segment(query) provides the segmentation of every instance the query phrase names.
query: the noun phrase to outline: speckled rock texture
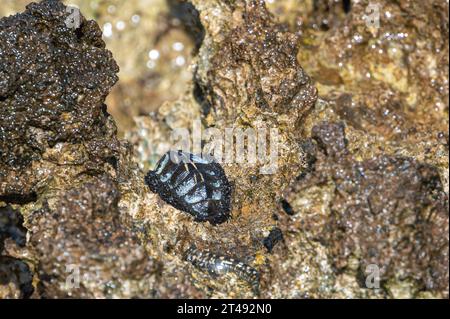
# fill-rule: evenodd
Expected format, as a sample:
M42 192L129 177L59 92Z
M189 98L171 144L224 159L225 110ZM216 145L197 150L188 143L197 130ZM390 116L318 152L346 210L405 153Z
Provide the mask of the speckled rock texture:
M114 158L114 134L107 123L109 119L104 101L111 87L117 80L118 67L101 38L101 31L96 23L82 18L78 28L72 27L67 23L69 13L59 1L45 1L40 4L30 4L24 13L1 19L0 26L0 116L2 120L0 134L0 198L6 198L18 201L26 201L35 198L37 184L47 176L45 172L37 173L40 169L39 164L47 150L59 147L61 143L80 144L86 148L86 156L95 167L98 158Z
M281 198L283 188L287 186L293 176L291 172L300 170L304 166L299 145L301 138L301 121L312 109L317 97L317 92L310 79L296 60L297 50L295 44L296 38L273 19L261 1L218 2L200 2L192 2L199 12L199 18L204 30L204 38L195 60L192 91L172 103L166 103L150 118L139 120L149 134L145 134L145 144L154 146L170 139L170 130L179 127L191 128L193 120L201 120L201 129L212 128L223 131L228 128L236 130L279 128L279 153L278 168L271 174L261 174L260 169L268 163L258 163L254 166L235 162L221 164L233 187L231 220L216 226L194 223L171 207L156 201L156 210L139 213L137 217L148 221L159 233L157 241L167 242L175 253L180 255L194 242L198 249L208 250L215 254L223 254L243 262L263 272L267 271L267 260L268 252L264 242L276 225L273 215ZM211 278L192 269L197 285L211 297L255 297L250 287L235 278ZM261 281L264 287L267 278L263 277ZM210 286L217 287L211 291Z
M130 298L155 296L152 290L152 282L158 279L160 265L149 257L137 236L130 219L120 215L117 206L120 194L115 183L107 177L100 177L71 190L58 200L56 207L52 210L46 201L40 210L32 212L28 219L30 238L30 245L36 253L39 263L38 270L39 284L38 288L42 297L51 298L108 298L119 297ZM74 288L76 280L80 280L79 287ZM74 265L80 266L75 271ZM55 256L59 262L55 264Z
M33 275L28 264L19 258L13 257L15 249L24 247L26 243L26 235L27 231L23 224L23 218L19 211L15 210L10 206L0 207L0 299L11 298L29 298L34 290L32 283Z
M2 249L0 268L0 297L5 298L174 298L202 296L187 280L187 275L164 272L157 250L151 254L141 240L145 233L144 226L131 220L129 204L134 204L132 194L142 194L145 187L141 173L130 159L131 150L127 142L117 140L115 123L106 111L105 98L117 78L118 67L105 47L98 25L81 17L81 25L79 29L68 28L65 23L69 11L58 1L49 0L29 5L24 13L1 19L2 67L8 68L2 74L7 81L2 82L1 118L0 205L0 236ZM119 205L120 199L125 199L127 203ZM28 229L28 236L25 243L25 233Z
M448 199L440 180L438 170L431 165L420 163L411 158L380 155L369 160L357 161L349 154L346 144L344 126L340 123L322 122L312 129L312 139L304 144L312 159L309 172L299 176L287 193L286 199L293 203L296 197L305 202L309 201L317 206L307 207L296 204L299 223L312 240L319 241L330 249L330 256L336 271L344 271L353 268L360 279L365 278L365 269L371 264L379 266L381 284L387 287L394 282L411 280L417 283L417 290L446 291L448 279L448 247L449 243L448 230ZM319 211L327 211L326 215L320 216ZM361 286L365 286L365 280L361 280Z
M257 0L218 1L155 1L145 14L141 12L145 2L106 0L100 4L82 6L103 25L82 17L78 29L66 26L67 10L58 0L30 4L23 13L0 19L0 298L394 298L449 298L448 43L448 4L445 0L421 2L407 0L379 2L380 25L367 23L369 1L342 1L282 0L266 2ZM171 133L178 128L223 131L276 128L278 133L277 168L266 175L260 171L268 163L220 163L232 188L230 219L217 225L195 222L193 217L171 206L145 185L144 176L172 146ZM234 266L216 277L199 264L205 256ZM367 285L376 270L380 285ZM126 140L118 139L116 120L124 134ZM195 258L186 258L186 252L194 246ZM109 94L119 77L121 83Z

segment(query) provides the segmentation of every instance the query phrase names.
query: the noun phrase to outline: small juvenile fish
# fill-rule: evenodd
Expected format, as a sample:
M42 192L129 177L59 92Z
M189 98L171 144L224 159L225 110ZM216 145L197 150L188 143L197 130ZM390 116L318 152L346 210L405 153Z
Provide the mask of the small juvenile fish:
M256 295L259 295L259 287L260 275L258 271L252 267L235 259L220 255L215 254L209 251L200 251L194 245L185 251L185 260L191 263L199 269L208 273L213 277L215 277L229 273L234 273L241 279L247 282L252 287L253 291Z

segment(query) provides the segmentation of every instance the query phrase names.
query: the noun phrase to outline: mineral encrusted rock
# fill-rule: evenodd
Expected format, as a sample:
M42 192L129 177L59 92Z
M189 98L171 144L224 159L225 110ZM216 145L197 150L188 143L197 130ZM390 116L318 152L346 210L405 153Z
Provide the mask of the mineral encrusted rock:
M137 237L130 219L120 215L117 206L120 195L116 184L109 178L104 176L85 183L76 188L70 190L58 200L55 209L51 209L46 201L40 210L32 212L28 219L30 238L30 245L36 252L36 257L39 261L38 273L40 296L50 298L66 298L70 297L83 298L123 297L128 298L155 296L152 290L153 281L157 280L160 267L156 261L151 260Z
M151 242L167 242L179 256L193 242L200 249L207 249L215 253L225 253L246 263L262 272L267 270L267 250L264 246L264 240L276 224L273 215L283 190L293 176L290 172L301 170L304 164L301 156L300 141L302 137L301 121L313 108L318 92L296 59L296 37L276 22L266 9L263 2L257 1L227 3L219 1L208 2L194 1L194 6L199 12L198 17L204 29L204 39L196 57L191 92L180 97L178 101L164 104L152 118L139 120L153 134L145 134L141 145L159 145L170 139L170 130L183 126L192 132L192 123L199 119L203 130L212 127L222 132L227 128L235 130L262 129L278 128L279 140L278 167L270 174L261 174L261 168L268 164L269 154L262 157L260 162L252 166L233 161L222 165L233 186L231 221L214 227L207 225L197 225L171 207L155 201L156 211L144 212L138 215L159 230L159 237ZM210 296L219 297L229 296L246 297L254 296L249 288L244 285L233 284L237 281L220 278L214 280L196 273L196 284L206 292L210 286L223 288L211 290Z
M447 195L444 191L437 169L431 165L420 163L411 158L380 155L369 160L357 161L348 153L343 124L324 122L314 127L312 131L312 139L308 141L307 150L314 159L309 172L298 177L287 192L286 199L294 204L294 209L299 209L296 223L300 223L310 239L321 242L330 249L330 256L336 271L354 271L364 287L367 268L373 265L378 267L381 285L389 291L389 287L398 281L414 281L417 291L425 290L440 292L448 295L448 256L449 243L448 228L449 220ZM309 205L299 205L300 201L309 202Z
M1 121L0 138L0 198L18 202L25 202L36 198L38 183L50 177L51 173L41 163L50 150L55 151L63 145L77 145L79 155L83 154L84 159L72 159L66 150L66 162L90 161L93 169L108 158L114 161L114 150L118 147L104 102L105 98L113 84L118 80L118 67L101 38L101 31L95 21L88 21L81 17L79 27L72 26L67 22L69 13L64 5L58 1L44 1L39 4L31 3L23 13L1 19L0 26L0 116Z
M121 198L131 200L126 190L132 189L133 194L142 194L144 189L141 173L132 169L136 166L130 161L130 149L125 142L117 140L115 123L106 111L105 98L117 78L118 67L101 38L101 32L97 24L82 17L79 28L71 28L66 22L69 12L60 1L47 0L37 4L31 3L23 13L0 20L1 53L0 144L0 201L2 213L6 210L6 222L2 219L0 237L2 241L0 296L11 298L15 297L50 298L65 297L100 298L201 296L182 276L164 272L156 252L151 256L139 238L145 232L137 230L144 227L131 221L127 213L120 210L127 205L118 203ZM13 220L20 221L17 227L21 226L21 213L30 237L26 244L23 235L19 247L11 239L22 228L13 228ZM11 209L18 214L16 220L10 216Z
M23 225L23 218L19 211L15 210L10 206L0 207L0 299L11 298L26 298L30 297L34 290L32 283L33 275L27 263L20 259L9 255L15 255L15 248L20 248L25 246L26 242L26 229Z
M28 6L24 13L0 19L0 216L0 298L113 297L172 298L231 297L256 298L250 286L233 273L215 278L182 259L185 250L193 244L199 249L236 259L257 270L261 277L260 298L324 298L448 297L448 4L444 0L420 3L403 0L383 3L380 28L370 28L363 17L370 2L277 0L266 4L262 1L156 1L150 10L140 1L115 2L110 0L87 10L106 26L106 20L114 27L121 20L128 22L125 29L105 37L121 68L121 85L105 104L105 99L117 79L118 68L101 37L99 25L82 17L80 27L68 27L66 7L56 0L47 0ZM192 129L198 119L201 129L278 129L278 168L270 174L260 174L266 162L251 166L233 162L222 165L233 187L231 220L222 224L195 223L191 217L164 202L144 185L144 175L171 146L170 134L177 128ZM379 267L380 286L371 290L366 286L367 272L375 267ZM134 147L118 139L115 121L135 127L124 134ZM139 35L150 42L131 56L128 50ZM148 9L136 26L129 18L144 7ZM171 60L180 55L187 65L173 69ZM175 40L185 43L182 51L171 50ZM113 108L119 116L114 121L108 113ZM156 60L149 55L151 48L159 52ZM110 4L119 12L109 15ZM131 115L147 114L134 119Z

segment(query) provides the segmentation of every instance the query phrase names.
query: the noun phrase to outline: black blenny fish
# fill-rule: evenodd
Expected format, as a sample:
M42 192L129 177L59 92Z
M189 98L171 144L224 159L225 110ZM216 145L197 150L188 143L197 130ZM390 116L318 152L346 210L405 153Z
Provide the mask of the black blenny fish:
M215 277L229 273L234 273L242 280L246 281L252 288L253 292L257 295L259 295L259 291L260 275L258 271L252 267L235 259L222 255L218 255L206 250L202 251L198 250L194 244L188 249L187 249L184 255L184 259L192 264L199 269L206 272L213 277Z
M224 222L230 217L231 187L222 167L218 163L180 150L181 151L169 151L159 160L154 171L149 171L145 178L146 183L152 192L156 193L166 202L178 209L186 212L195 217L195 221L208 221L212 224L218 224Z

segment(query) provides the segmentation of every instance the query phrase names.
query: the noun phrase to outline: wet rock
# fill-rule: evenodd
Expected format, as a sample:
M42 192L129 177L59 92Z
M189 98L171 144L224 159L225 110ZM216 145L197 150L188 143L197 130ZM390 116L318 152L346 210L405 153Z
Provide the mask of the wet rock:
M200 63L195 78L205 101L209 104L214 117L218 124L226 123L229 125L239 120L248 125L256 125L254 119L259 117L270 123L271 117L276 116L287 115L292 118L291 124L295 127L304 115L307 114L317 97L317 89L312 85L309 77L298 63L296 58L297 54L296 37L290 33L281 25L276 23L270 13L266 9L263 1L238 1L233 4L225 5L217 4L208 6L194 1L201 14L201 20L207 32L204 42L204 46L199 53L199 62L209 59L210 63ZM214 14L214 9L216 14L220 12L221 16L218 21L209 21L208 16ZM216 35L220 26L226 31L220 36Z
M349 196L337 197L331 209L338 214L332 214L329 233L333 235L330 239L333 244L333 254L337 257L335 265L339 268L346 267L350 255L355 251L359 251L360 271L364 271L368 265L373 264L380 266L381 281L393 276L400 281L409 278L414 278L422 289L440 291L448 294L448 238L448 203L436 168L416 162L409 158L396 158L381 156L372 160L354 164L343 174L348 174L337 186L337 191L349 192Z
M295 115L297 120L307 112L315 101L317 94L315 87L311 85L309 77L299 65L296 58L297 52L295 37L273 21L263 2L257 1L251 1L247 3L237 3L232 14L234 19L230 32L218 44L217 53L211 57L212 66L207 77L208 82L202 84L209 86L209 98L213 108L220 112L224 112L235 119L239 116L239 112L248 113L254 107L264 111L289 114ZM231 80L230 87L223 87L219 90L219 85L227 78ZM247 86L237 86L237 81L247 79ZM237 78L230 78L231 74Z
M117 80L118 67L101 39L101 31L95 21L87 21L80 15L80 26L73 26L67 21L70 13L60 1L49 0L30 4L25 12L0 19L0 118L0 197L9 201L24 202L36 199L36 185L39 181L39 175L34 172L41 170L39 163L47 149L52 149L60 143L86 143L87 147L97 149L97 145L89 145L89 140L110 138L111 131L104 101L111 87ZM89 156L95 159L98 154L88 152Z
M343 123L323 123L313 127L311 134L312 138L317 142L322 150L326 155L338 160L341 156L345 155L347 150L346 146L347 142L345 136Z
M19 211L15 210L9 206L0 207L0 299L11 298L29 298L35 290L32 284L33 275L27 263L15 257L6 255L6 254L15 252L5 248L5 243L7 239L12 239L15 246L24 247L26 242L26 234L27 230L23 227L23 218Z
M154 161L155 148L165 146L170 139L171 129L184 128L194 135L193 122L198 121L201 130L212 127L223 136L226 129L235 130L234 135L247 129L266 130L265 136L259 135L260 140L268 140L265 154L257 164L239 161L235 158L227 162L219 160L233 186L231 219L227 222L213 227L209 225L195 225L180 212L163 203L155 196L148 196L155 209L138 215L152 225L152 242L166 243L168 252L180 256L191 244L195 244L200 251L206 250L234 258L258 270L266 267L266 250L263 241L276 224L272 217L283 188L287 186L292 176L291 172L301 170L303 166L298 142L301 136L301 120L309 113L317 97L317 91L297 61L296 37L274 21L261 1L238 1L233 3L192 1L204 30L203 40L195 59L195 73L190 92L175 102L164 103L151 117L138 119L139 130L131 136L138 150L137 157L144 166ZM232 296L249 298L255 296L250 289L230 281L214 279L192 268L192 278L195 285L212 297ZM269 153L270 138L270 128L277 128L280 146L275 160ZM269 160L274 160L276 168L267 173L260 173L269 166ZM234 144L224 151L234 155ZM185 150L197 154L196 150Z
M248 284L234 275L214 278L182 259L183 252L194 243L198 249L242 262L260 273L262 298L334 298L437 297L448 296L448 257L448 213L448 133L448 79L448 2L413 3L409 1L381 2L380 28L370 27L364 19L370 1L307 1L279 0L268 3L270 15L262 1L150 1L131 0L123 3L107 0L97 4L74 0L88 16L95 16L105 32L104 38L121 67L121 84L107 102L119 122L136 128L124 135L135 145L134 155L127 144L117 140L115 123L108 115L102 99L115 80L116 66L103 48L98 27L82 18L84 27L71 31L64 26L65 8L53 0L30 6L27 13L1 20L0 38L9 40L9 33L30 36L14 43L1 41L1 52L18 51L30 61L30 67L19 60L15 67L36 72L31 76L25 71L19 76L7 66L0 68L0 113L24 127L19 131L10 122L0 123L0 143L13 152L0 153L0 201L19 203L32 240L20 248L7 230L4 239L1 296L22 296L16 274L24 260L38 283L37 296L199 298L256 298ZM278 128L279 146L277 169L271 174L260 174L261 163L252 166L231 161L222 165L233 187L231 220L220 225L198 224L148 191L143 176L169 148L174 128L189 128L198 118L202 129L214 127L220 130ZM41 90L41 72L50 79L94 78L106 85L90 89L75 81L68 81L67 92L92 92L90 101L80 101L49 84L49 94ZM381 267L380 289L365 288L366 270L375 264ZM269 253L263 242L277 226L285 239ZM42 50L35 36L43 36L43 48L54 39L56 52ZM77 273L72 265L80 267L80 289L71 288ZM24 106L21 86L30 92L30 107ZM71 68L48 64L53 57L69 63ZM98 70L90 70L83 62L98 62ZM26 24L13 25L18 20L36 26L31 33ZM62 51L83 61L72 61ZM1 55L0 60L10 61L10 56ZM141 115L133 124L133 115ZM137 48L130 56L129 47Z
M37 280L33 283L37 297L55 298L62 297L150 297L171 298L200 295L190 284L183 270L177 272L175 267L164 269L158 251L149 250L137 237L145 233L143 225L137 225L130 219L136 209L150 210L151 206L142 203L145 184L139 182L143 176L131 159L131 149L127 144L118 140L116 136L116 127L103 102L108 91L116 80L117 67L110 53L104 49L98 26L81 18L81 28L72 30L65 25L66 7L57 1L44 1L39 4L31 4L25 13L2 19L2 26L10 28L11 32L3 32L2 36L24 33L29 36L30 43L25 42L27 51L41 53L42 61L30 55L29 60L41 63L35 73L55 77L55 86L49 85L48 90L61 90L60 94L43 104L39 102L47 97L45 90L35 90L34 86L43 85L41 77L29 77L22 83L26 88L32 103L22 111L21 131L27 131L30 122L32 132L38 132L43 147L26 149L27 143L19 135L10 137L10 129L18 131L19 123L1 122L3 135L2 143L8 144L15 137L24 144L19 149L34 156L31 162L0 164L2 195L1 200L9 202L19 202L30 235L23 252L15 248L9 236L5 242L5 251L12 257L22 260L25 255L30 261L29 265ZM16 109L10 107L20 105L13 99L22 91L19 85L17 91L11 91L3 102L7 107L2 109L9 117L17 115ZM38 131L34 130L34 125L43 118L34 116L36 111L46 115L48 126L42 125ZM8 266L5 271L11 278L8 282L14 283L13 271L24 267ZM69 100L65 92L84 95L82 99ZM12 45L5 49L20 50ZM45 45L60 49L52 51ZM52 62L57 57L61 64ZM164 283L160 280L164 271ZM11 233L7 222L6 230ZM28 20L31 28L26 28ZM96 87L88 86L92 82Z
M10 206L6 206L4 207L0 207L0 253L2 253L4 248L4 242L6 238L10 238L19 246L25 246L26 240L26 230L23 226L23 218L19 211L15 210Z
M54 209L45 202L42 208L31 213L28 219L31 246L35 249L38 260L39 292L45 298L74 298L153 297L152 284L159 276L160 265L149 257L136 235L131 220L124 215L120 215L118 210L119 192L116 184L108 177L102 177L70 190L56 201Z
M301 2L294 0L280 0L276 1L267 1L267 6L271 13L279 20L286 24L291 31L301 36L307 35L311 32L324 33L340 25L345 18L351 11L353 6L350 0L336 0L302 1Z
M16 299L21 298L29 298L32 294L34 290L32 283L33 276L30 270L28 265L24 262L18 259L8 256L0 256L0 299L12 298Z
M422 136L431 131L438 131L448 127L448 35L448 3L444 1L412 4L408 1L371 3L370 1L352 2L351 9L338 23L332 23L329 30L319 32L305 25L299 26L305 31L302 38L304 49L299 51L299 58L305 69L315 80L321 96L334 100L333 96L346 94L346 101L338 112L349 122L348 130L355 129L373 133L390 141L397 139L405 143L417 143L416 139L432 139ZM328 11L325 7L338 8L344 1L320 1L321 5L299 15L306 19L316 10L321 14ZM331 71L342 80L329 83ZM341 15L335 14L335 18ZM417 137L420 131L421 137Z
M297 61L296 37L284 29L282 25L276 23L261 1L238 2L228 6L220 5L208 7L198 4L201 18L207 32L204 48L199 51L199 62L209 59L210 63L200 63L196 75L196 81L204 93L204 99L210 104L211 114L207 114L207 122L211 122L219 129L254 129L276 127L280 129L280 140L283 150L279 150L279 167L274 174L260 174L261 164L252 166L234 162L230 169L233 176L258 176L256 179L236 179L236 193L243 203L249 195L244 189L254 189L253 194L259 198L275 199L269 193L277 193L286 181L285 172L299 165L298 158L292 158L298 149L295 142L301 133L298 128L303 117L309 112L317 97L317 91L311 83L309 78ZM214 8L221 12L221 21L212 22L206 17L212 14ZM221 36L217 36L217 30L223 22L225 31ZM272 206L268 201L265 205ZM206 48L213 47L212 51ZM274 186L267 187L270 183Z
M361 278L360 285L364 287L367 267L375 264L379 269L381 285L388 284L383 287L389 292L389 287L395 286L392 282L414 281L414 290L427 291L448 295L448 247L449 243L448 230L448 199L436 168L407 157L398 157L381 154L367 160L359 161L342 151L337 158L333 149L342 150L342 146L346 144L342 125L324 122L315 127L312 134L314 140L319 146L315 155L316 161L311 172L294 183L286 200L298 210L303 228L311 238L322 243L330 249L330 257L337 272L356 272ZM299 202L293 198L303 198Z

